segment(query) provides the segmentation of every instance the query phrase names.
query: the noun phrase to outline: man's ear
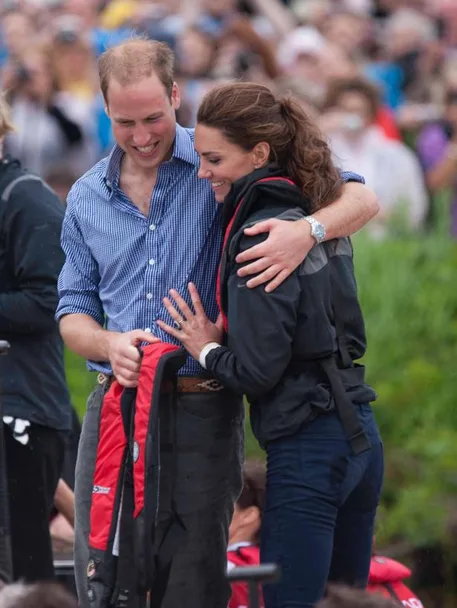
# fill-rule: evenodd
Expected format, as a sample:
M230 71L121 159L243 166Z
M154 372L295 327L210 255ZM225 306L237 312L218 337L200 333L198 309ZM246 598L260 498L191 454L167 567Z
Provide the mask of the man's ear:
M173 82L172 90L171 95L170 101L173 108L175 110L179 109L179 108L181 104L181 97L179 88L176 82Z

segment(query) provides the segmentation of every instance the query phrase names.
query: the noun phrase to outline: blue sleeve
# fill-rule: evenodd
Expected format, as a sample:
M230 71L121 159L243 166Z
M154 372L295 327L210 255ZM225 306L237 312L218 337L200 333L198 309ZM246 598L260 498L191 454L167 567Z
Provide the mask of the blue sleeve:
M73 187L68 197L66 213L63 222L61 237L61 245L66 257L58 282L59 302L56 313L57 320L68 314L85 314L90 316L103 327L104 323L104 316L103 307L99 295L99 276L98 265L84 239L79 225L75 207L77 197Z
M365 184L365 181L364 177L358 174L351 171L340 171L340 175L343 182L347 183L348 182L356 182L360 183Z

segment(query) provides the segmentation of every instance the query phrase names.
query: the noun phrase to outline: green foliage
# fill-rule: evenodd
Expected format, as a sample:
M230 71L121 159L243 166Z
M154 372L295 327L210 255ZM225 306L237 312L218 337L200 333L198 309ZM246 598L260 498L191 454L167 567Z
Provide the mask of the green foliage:
M378 526L378 545L405 539L415 545L426 544L445 539L453 523L452 516L457 500L457 247L441 230L438 234L372 242L362 233L354 239L356 273L367 328L368 350L365 360L368 380L379 394L375 410L385 445L386 479ZM86 398L97 378L86 371L84 362L67 353L67 372L74 403L81 415L84 411ZM259 456L260 452L247 424L246 453L250 456Z
M457 349L457 246L448 239L437 234L422 237L371 243L362 235L355 239L356 271L367 330L368 350L365 359L368 380L377 390L379 397L375 405L375 411L385 444L386 478L378 534L379 542L406 539L417 545L445 538L451 524L451 518L457 490L457 374L455 360Z

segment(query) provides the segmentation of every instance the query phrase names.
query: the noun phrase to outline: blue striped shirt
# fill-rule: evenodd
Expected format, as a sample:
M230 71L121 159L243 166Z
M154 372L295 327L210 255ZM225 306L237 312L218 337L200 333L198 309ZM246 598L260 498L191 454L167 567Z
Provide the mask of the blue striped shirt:
M190 280L196 284L208 317L215 322L218 312L215 296L215 286L222 241L220 206L216 202L208 180L198 178L199 158L194 149L194 131L177 125L176 136L171 160L160 164L148 214L146 218L119 188L120 164L123 151L116 145L108 157L102 160L76 182L69 193L62 233L62 245L67 258L58 283L60 299L56 314L57 319L68 314L82 313L90 316L101 325L112 331L125 332L136 329L148 330L164 341L175 342L173 338L161 330L156 323L158 318L170 324L172 321L162 302L170 288L176 288L189 303L187 284ZM190 357L180 373L187 375L200 375L204 372L196 360ZM89 368L107 373L111 371L108 363L89 362ZM347 172L342 175L345 180L363 181L358 175Z

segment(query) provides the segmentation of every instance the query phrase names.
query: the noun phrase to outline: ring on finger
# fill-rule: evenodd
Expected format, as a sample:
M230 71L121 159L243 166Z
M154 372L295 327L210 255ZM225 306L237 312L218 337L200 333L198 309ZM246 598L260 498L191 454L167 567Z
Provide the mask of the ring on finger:
M174 320L174 325L180 332L182 329L182 325L184 321L182 319L180 320Z

